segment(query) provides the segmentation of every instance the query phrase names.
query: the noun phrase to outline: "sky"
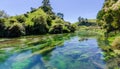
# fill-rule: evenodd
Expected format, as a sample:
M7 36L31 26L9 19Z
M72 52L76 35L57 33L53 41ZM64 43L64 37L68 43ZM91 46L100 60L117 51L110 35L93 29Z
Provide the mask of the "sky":
M90 19L95 19L98 12L102 7L103 5L104 0L50 0L51 4L52 8L53 6L53 11L56 13L60 12L64 14L64 18L66 21L75 22L77 21L79 16ZM1 0L0 3L0 10L2 10L6 11L6 13L12 16L23 14L27 12L28 11L30 11L30 7L37 8L42 5L42 0Z

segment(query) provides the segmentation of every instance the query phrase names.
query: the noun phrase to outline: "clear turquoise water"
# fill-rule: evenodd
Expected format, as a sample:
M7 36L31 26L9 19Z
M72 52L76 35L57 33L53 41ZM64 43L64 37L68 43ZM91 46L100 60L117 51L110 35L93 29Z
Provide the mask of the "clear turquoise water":
M31 57L32 51L32 50L25 51L23 52L18 52L20 53L17 52L9 56L5 61L1 62L0 63L0 69L105 69L106 65L105 61L102 59L104 58L102 54L102 52L98 45L97 39L95 38L88 38L84 40L80 40L80 37L76 36L75 37L71 37L69 40L65 40L63 46L59 47L55 46L57 47L51 52L50 53L49 55L43 56L39 54L33 55ZM47 60L44 59L47 58Z

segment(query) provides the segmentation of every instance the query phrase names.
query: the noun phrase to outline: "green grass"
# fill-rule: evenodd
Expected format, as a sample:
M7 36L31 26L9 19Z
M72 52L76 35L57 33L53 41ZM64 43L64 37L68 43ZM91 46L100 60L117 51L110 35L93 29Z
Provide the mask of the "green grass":
M104 30L102 30L97 27L92 27L80 26L77 31L78 35L83 36L104 36L104 32L103 34Z
M88 19L88 22L91 22L96 23L96 19Z

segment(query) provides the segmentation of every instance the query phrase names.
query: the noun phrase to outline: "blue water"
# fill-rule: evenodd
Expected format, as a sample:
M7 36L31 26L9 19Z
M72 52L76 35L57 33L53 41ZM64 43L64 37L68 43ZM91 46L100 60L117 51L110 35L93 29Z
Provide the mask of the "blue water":
M48 58L50 59L46 60L43 58L46 57L39 54L35 55L31 55L32 53L32 51L31 50L19 53L15 53L12 55L5 61L1 63L0 64L0 69L105 69L106 64L103 59L105 57L103 57L101 49L98 47L98 43L96 38L88 38L85 40L78 40L81 38L76 36L77 37L72 37L70 40L66 40L64 43L64 45L60 47L56 47L56 49L55 49L51 52L49 57Z

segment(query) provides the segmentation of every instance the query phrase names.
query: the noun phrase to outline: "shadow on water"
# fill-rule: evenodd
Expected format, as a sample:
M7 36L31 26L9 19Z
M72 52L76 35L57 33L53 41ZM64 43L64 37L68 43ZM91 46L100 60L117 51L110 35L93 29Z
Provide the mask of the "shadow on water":
M104 51L101 47L103 46L101 45L106 45L105 41L99 40L98 37L88 36L87 37L82 35L82 36L77 34L60 34L58 35L54 35L36 36L29 36L16 39L7 40L3 40L0 47L0 55L4 55L1 57L0 58L0 69L113 69L118 66L120 65L119 61L119 58L114 58L110 60L104 61L105 60ZM10 41L14 42L16 43L10 43Z

